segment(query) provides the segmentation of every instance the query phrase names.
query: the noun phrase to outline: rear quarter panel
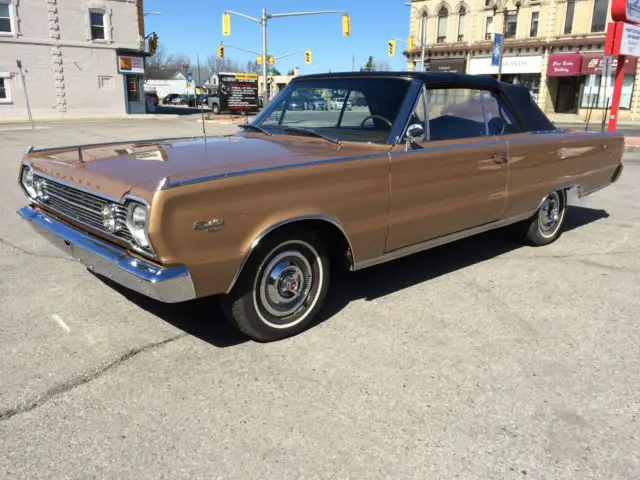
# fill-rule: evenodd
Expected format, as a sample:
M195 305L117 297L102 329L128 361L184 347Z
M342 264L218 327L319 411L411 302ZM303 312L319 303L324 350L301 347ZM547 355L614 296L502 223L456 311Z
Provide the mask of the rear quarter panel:
M270 227L282 221L312 215L321 215L337 221L346 233L351 243L356 260L367 259L382 254L386 238L389 197L389 158L387 152L353 160L233 176L161 190L155 194L149 225L151 240L163 263L185 265L191 272L198 296L215 294L227 291L253 241ZM215 217L224 219L224 227L220 231L194 230L194 222L210 220Z
M544 197L553 190L568 186L577 186L582 195L610 184L617 168L621 162L624 149L624 138L621 134L609 133L568 132L566 133L531 134L510 135L503 137L508 143L510 162L508 188L508 198L504 215L507 218L532 212L537 208Z

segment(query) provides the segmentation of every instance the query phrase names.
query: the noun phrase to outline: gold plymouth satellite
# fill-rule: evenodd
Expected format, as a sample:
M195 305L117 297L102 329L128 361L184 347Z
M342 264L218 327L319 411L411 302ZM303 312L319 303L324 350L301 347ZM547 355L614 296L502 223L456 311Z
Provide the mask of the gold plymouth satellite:
M621 174L624 137L617 133L590 133L557 129L540 110L525 87L498 82L494 78L450 73L387 72L353 72L298 76L257 117L232 136L145 140L28 150L20 166L19 183L29 202L17 212L35 229L95 273L162 302L179 302L219 294L229 321L255 341L272 341L295 335L311 325L329 288L330 269L358 270L495 228L510 226L526 245L541 246L555 241L561 234L570 189L583 196L616 182ZM321 98L326 104L341 99L342 108L324 109L314 108Z

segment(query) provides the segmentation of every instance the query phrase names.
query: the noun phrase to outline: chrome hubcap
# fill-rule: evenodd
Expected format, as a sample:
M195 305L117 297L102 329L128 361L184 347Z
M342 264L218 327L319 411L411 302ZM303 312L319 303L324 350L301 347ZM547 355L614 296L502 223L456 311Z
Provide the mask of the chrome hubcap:
M306 301L310 293L313 279L313 271L310 263L301 253L294 251L284 251L275 256L265 267L259 284L259 295L261 306L270 314L279 318L287 317L295 313Z
M540 229L543 234L551 234L556 230L559 224L561 213L560 209L561 207L560 195L556 192L552 192L544 201L539 212L539 221Z

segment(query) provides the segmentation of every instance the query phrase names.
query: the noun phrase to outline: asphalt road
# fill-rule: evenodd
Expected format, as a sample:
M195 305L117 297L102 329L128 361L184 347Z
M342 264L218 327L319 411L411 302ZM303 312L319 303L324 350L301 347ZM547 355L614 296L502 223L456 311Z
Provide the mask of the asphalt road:
M320 325L290 340L265 345L247 341L224 323L215 299L176 305L162 305L104 283L33 234L14 212L25 201L16 183L17 165L26 146L190 134L199 127L194 121L162 119L60 125L38 130L0 129L4 155L0 167L0 293L0 478L59 478L409 479L454 478L501 479L637 479L640 475L640 212L640 155L626 155L627 166L619 183L571 206L565 231L558 242L543 248L525 248L511 242L503 232L494 232L343 277L334 285ZM236 127L209 126L210 132L225 133Z

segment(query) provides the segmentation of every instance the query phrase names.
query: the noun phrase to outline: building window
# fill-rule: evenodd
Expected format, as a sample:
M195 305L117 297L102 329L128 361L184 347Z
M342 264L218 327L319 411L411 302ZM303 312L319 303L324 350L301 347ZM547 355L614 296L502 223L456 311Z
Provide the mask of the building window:
M448 11L446 7L442 7L438 12L437 37L437 43L446 43L447 33Z
M591 29L592 33L605 31L608 5L609 1L607 0L594 0L594 7L592 16Z
M0 103L10 103L11 101L10 93L9 88L9 79L4 77L0 77Z
M91 40L105 40L106 38L105 16L104 12L94 11L90 11Z
M6 0L0 0L0 33L13 33L12 24L11 6L11 2Z
M506 19L505 38L515 38L516 34L517 24L517 19L518 13L508 13Z
M539 12L532 12L531 20L530 33L530 37L537 37L538 33L539 16Z
M575 0L567 0L567 4L565 20L564 29L564 34L572 34L572 28L574 16L575 8Z
M488 17L486 18L485 27L485 40L491 40L493 31L493 17Z
M457 41L460 42L464 41L465 31L466 10L465 7L461 7L459 11L458 28L458 34Z
M597 109L610 108L613 94L614 82L613 78L606 79L597 74L586 75L580 108L592 108ZM623 78L623 85L621 93L620 104L620 109L630 109L632 98L634 79L635 75L627 75L625 74Z
M492 4L492 0L484 0L484 6L486 7L490 7Z

